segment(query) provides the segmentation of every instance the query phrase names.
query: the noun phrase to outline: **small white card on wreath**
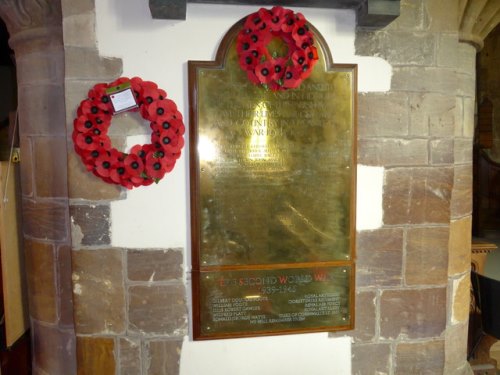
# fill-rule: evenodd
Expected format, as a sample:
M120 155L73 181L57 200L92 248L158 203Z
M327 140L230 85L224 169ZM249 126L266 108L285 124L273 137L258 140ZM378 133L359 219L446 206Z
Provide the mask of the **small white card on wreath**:
M106 92L108 94L112 104L114 112L114 114L132 109L138 107L134 94L132 90L129 82L124 82L117 86L114 86L107 89Z

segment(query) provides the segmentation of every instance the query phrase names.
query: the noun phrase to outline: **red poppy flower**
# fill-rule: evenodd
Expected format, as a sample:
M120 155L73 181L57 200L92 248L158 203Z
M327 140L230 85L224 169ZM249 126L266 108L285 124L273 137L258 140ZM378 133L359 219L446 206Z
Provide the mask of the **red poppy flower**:
M92 170L95 164L96 159L101 156L107 154L107 151L103 148L101 147L94 150L83 150L80 154L81 157L87 169L88 170Z
M245 51L247 52L241 54L239 58L239 62L241 67L242 67L246 70L253 70L260 60L253 55L252 51Z
M237 50L238 54L240 54L251 51L251 49L255 48L254 43L250 37L250 34L238 34L241 36L238 41L237 46Z
M106 153L96 158L95 163L95 170L98 175L104 177L108 177L109 179L111 171L115 168L118 163L118 159L115 154L110 153Z
M171 116L165 116L163 117L158 117L155 122L151 122L151 129L156 133L168 130L172 130L178 135L183 135L185 132L185 127L182 121L178 119Z
M265 24L266 15L265 13L266 9L262 7L259 11L252 14L247 17L245 21L244 26L245 29L256 30L262 27L263 24ZM263 20L263 16L264 14L264 18Z
M153 156L155 155L151 153L147 155L146 160L145 169L147 176L155 180L162 179L166 172L167 159Z
M88 98L100 109L104 111L111 111L112 107L110 99L106 92L107 88L110 87L106 84L102 83L94 86L88 93Z
M76 135L75 144L79 149L84 150L94 150L102 146L106 141L106 137L102 137L98 135L95 135L91 133L80 133Z
M130 82L131 80L127 77L121 77L117 79L116 80L109 84L109 87L117 86L121 84L126 82Z
M164 152L168 153L177 152L184 146L184 141L183 137L178 135L175 131L171 130L166 130L152 136L152 142L160 145Z
M157 118L162 116L167 113L177 111L177 107L175 103L171 100L167 99L163 99L165 100L161 100L155 101L149 105L148 109L147 109L149 117L150 120L155 121Z
M130 176L127 172L124 162L119 160L117 163L112 166L109 173L109 177L114 183L119 184L126 186L127 184L127 180L129 180Z
M304 50L305 54L310 62L310 64L315 64L315 63L318 59L318 55L317 48L313 46L309 46L311 47L308 47Z
M82 116L77 117L74 121L74 129L79 132L84 133L91 133L95 135L106 135L109 125L109 121L103 121L101 116Z
M280 6L276 6L271 9L270 14L271 21L268 26L271 31L276 32L280 31L282 23L286 21L286 18L292 15L293 11L284 8Z
M273 67L272 68L272 79L276 81L277 81L281 80L284 75L286 67L287 59L285 58L276 58L271 61Z
M266 61L256 66L255 70L255 74L259 80L261 82L267 84L273 81L274 73L274 65L272 61Z
M154 152L154 146L150 144L146 144L144 145L136 145L131 148L130 153L130 154L135 155L136 155L140 158L145 162L146 158L146 156L150 153Z
M140 177L144 170L144 165L143 161L140 157L135 154L130 154L125 157L125 158L123 162L127 173L130 177Z
M283 78L283 82L282 87L286 89L295 88L299 86L302 81L301 74L302 72L300 67L287 67Z
M77 111L77 116L84 115L96 115L103 112L103 109L96 105L97 104L93 101L88 99L86 99L81 102L79 107Z

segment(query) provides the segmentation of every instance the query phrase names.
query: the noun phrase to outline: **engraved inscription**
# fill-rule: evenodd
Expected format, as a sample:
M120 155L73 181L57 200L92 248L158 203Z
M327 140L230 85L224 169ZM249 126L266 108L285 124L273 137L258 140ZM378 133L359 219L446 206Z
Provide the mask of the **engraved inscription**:
M275 270L229 271L211 272L202 277L202 284L204 311L202 328L207 333L213 330L232 332L253 332L279 327L285 328L293 325L297 328L308 328L314 326L348 325L350 321L348 287L350 271L348 267L327 267L322 269L312 268Z
M202 224L201 230L200 259L203 266L218 265L258 264L347 260L350 256L352 157L352 72L327 72L318 63L309 79L297 89L275 92L251 84L238 66L233 46L229 52L225 70L200 70L200 76L198 120L201 206Z

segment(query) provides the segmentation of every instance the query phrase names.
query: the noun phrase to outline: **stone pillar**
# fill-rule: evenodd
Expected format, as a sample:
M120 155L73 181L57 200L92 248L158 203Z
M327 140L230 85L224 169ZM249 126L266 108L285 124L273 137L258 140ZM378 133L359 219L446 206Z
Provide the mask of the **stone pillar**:
M75 342L71 286L71 249L68 200L64 85L64 57L60 2L56 0L0 0L0 16L6 23L10 36L9 42L15 53L17 70L18 92L18 109L21 152L21 179L23 232L27 271L33 354L33 374L74 374L76 370Z
M473 117L475 88L475 48L459 42L459 16L461 1L402 0L400 17L382 30L357 29L356 54L382 57L393 66L391 90L386 93L360 94L359 99L359 164L385 167L383 201L384 225L381 229L358 233L357 274L356 330L353 336L353 374L389 373L394 374L421 374L425 373L457 375L471 373L466 358L468 314L470 255Z

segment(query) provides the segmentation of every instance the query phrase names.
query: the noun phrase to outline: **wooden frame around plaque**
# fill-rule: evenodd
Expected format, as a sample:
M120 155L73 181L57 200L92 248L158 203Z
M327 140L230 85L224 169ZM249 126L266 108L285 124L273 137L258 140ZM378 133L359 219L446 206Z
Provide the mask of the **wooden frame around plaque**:
M320 58L309 78L298 89L276 92L252 84L239 66L235 48L235 39L244 21L240 20L227 32L218 49L215 61L189 61L191 219L192 259L193 334L195 340L311 332L347 330L354 326L356 139L357 66L350 64L334 64L325 40L311 24Z

